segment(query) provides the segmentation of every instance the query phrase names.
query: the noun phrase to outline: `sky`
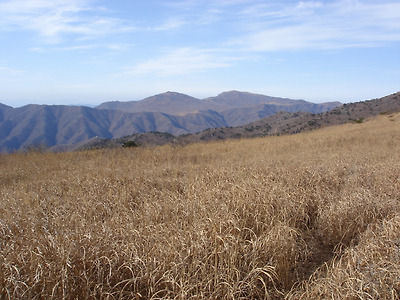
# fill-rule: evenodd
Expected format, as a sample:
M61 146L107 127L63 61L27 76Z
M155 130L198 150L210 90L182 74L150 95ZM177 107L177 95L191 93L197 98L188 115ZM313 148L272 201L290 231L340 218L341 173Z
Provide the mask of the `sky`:
M306 100L317 103L329 101L354 102L381 97L400 90L400 0L337 0L315 1L278 0L58 0L0 0L0 102L15 107L31 104L97 105L103 102L139 100L166 91L180 92L200 99L217 95L223 91L238 90L272 96Z

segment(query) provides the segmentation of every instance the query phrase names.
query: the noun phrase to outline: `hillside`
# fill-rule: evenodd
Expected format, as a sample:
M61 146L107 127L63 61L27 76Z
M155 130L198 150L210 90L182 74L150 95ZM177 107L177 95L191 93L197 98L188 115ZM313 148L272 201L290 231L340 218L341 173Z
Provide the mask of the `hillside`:
M0 103L0 111L3 110L10 109L13 107Z
M177 136L184 134L197 132L210 128L242 125L275 113L281 110L294 111L301 109L312 112L320 112L334 107L338 103L324 104L314 104L303 101L291 100L290 104L284 99L282 105L272 104L261 104L253 105L257 102L248 100L249 95L254 98L270 98L270 97L246 93L232 92L224 93L217 97L220 100L201 100L178 93L168 92L147 98L141 101L129 103L121 103L117 102L102 105L98 108L55 105L29 105L17 108L12 108L4 105L0 106L0 151L8 152L39 145L56 149L67 149L74 145L78 145L85 141L98 137L103 138L119 138L123 136L151 131L166 132ZM229 105L225 103L220 104L216 103L229 95L235 95L235 101ZM243 96L242 105L238 106L238 94Z
M275 112L271 115L262 119L241 126L231 127L210 128L200 132L178 136L162 135L158 141L152 133L144 133L127 136L115 140L105 139L99 140L95 143L89 142L83 146L75 147L75 149L85 149L93 147L117 147L128 141L134 141L141 145L160 145L168 143L183 144L205 141L230 139L235 138L249 138L276 135L289 134L293 134L324 127L338 125L346 123L362 123L365 119L383 114L388 114L400 111L400 92L380 98L342 105L330 111L318 114L302 112L287 112L283 111ZM251 110L243 109L243 115L251 118ZM262 114L257 114L261 118ZM229 122L234 123L232 119ZM264 106L268 109L267 105Z
M246 92L232 91L224 92L215 97L203 99L208 102L217 104L222 105L226 108L237 107L249 106L253 106L261 104L284 105L302 105L311 103L303 100L295 100L287 98L274 97L258 94Z
M323 127L338 125L346 123L362 123L365 119L382 114L388 114L400 111L400 92L377 99L368 100L355 103L344 104L329 111L318 114L302 112L291 113L282 111L275 115L270 116L249 124L232 128L214 128L190 135L186 135L180 139L184 142L191 142L223 139L232 138L252 137L287 134L292 134Z
M116 138L137 132L160 131L170 132L176 135L199 131L212 127L228 126L221 115L211 111L205 111L200 114L189 114L185 116L176 116L155 112L129 113L113 110L99 110L87 107L67 106L29 105L19 108L2 110L0 114L0 150L7 151L17 150L32 145L56 146L77 144L97 136L104 138Z
M399 299L400 190L398 185L400 173L400 113L388 113L358 123L354 122L291 135L192 144L184 146L163 146L154 148L108 149L67 153L18 153L0 156L0 180L1 184L0 205L0 298L23 299L311 299Z

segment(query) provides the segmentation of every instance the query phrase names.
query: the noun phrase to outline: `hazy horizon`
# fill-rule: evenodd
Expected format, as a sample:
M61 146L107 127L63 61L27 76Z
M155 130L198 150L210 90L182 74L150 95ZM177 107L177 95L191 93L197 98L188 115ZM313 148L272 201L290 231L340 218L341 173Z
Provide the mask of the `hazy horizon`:
M93 107L93 108L107 102L122 102L139 101L144 100L151 97L170 92L174 92L182 94L184 94L177 91L165 91L165 92L153 95L149 95L145 97L140 99L122 100L115 100L103 101L99 103L59 103L55 104L51 103L35 103L35 102L23 104L24 105L15 106L8 104L7 103L0 100L0 104L2 104L10 106L14 108L23 107L21 106L30 105L55 105L78 106L82 106ZM223 91L220 93L214 95L210 95L206 97L202 98L198 98L188 94L186 94L185 95L193 97L200 100L206 100L204 99L215 97L225 92L230 92L234 91L237 92L250 93L252 92L244 91L240 91L233 90L229 91ZM297 99L290 98L290 99L295 100L304 100L309 102L318 104L320 103L324 103L323 101L315 102L304 99L297 98ZM282 98L288 98L286 97L274 96L270 95L264 95L267 96ZM336 100L334 101L325 101L325 103L328 102L335 102ZM251 93L254 94L260 94L258 93ZM350 103L348 102L341 102L344 103ZM369 99L364 99L367 100Z

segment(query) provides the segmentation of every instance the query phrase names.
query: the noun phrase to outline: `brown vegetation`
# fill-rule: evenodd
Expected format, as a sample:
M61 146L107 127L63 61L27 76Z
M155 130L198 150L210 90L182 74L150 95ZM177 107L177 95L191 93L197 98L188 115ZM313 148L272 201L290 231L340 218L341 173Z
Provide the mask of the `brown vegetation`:
M0 156L0 294L2 299L301 299L399 299L400 292L400 114L386 114L375 119L288 136L236 140L171 147L133 148L66 153L20 153Z

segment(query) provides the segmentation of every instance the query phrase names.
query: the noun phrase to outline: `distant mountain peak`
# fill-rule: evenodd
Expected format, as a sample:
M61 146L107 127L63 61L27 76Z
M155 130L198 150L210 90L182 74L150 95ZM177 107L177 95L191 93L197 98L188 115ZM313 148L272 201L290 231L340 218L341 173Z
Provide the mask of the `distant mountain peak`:
M153 96L148 97L140 101L145 101L148 99L164 99L167 97L174 99L176 98L178 100L184 98L189 98L199 100L191 96L185 94L172 91L168 91L163 93L157 94Z
M257 94L243 91L233 90L229 90L231 91L225 91L219 94L218 96L231 95L237 95L241 94L246 95L259 95L261 94Z
M161 93L155 96L164 95L175 95L188 96L188 95L181 93L173 91L166 91L168 92Z

